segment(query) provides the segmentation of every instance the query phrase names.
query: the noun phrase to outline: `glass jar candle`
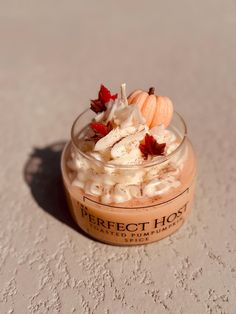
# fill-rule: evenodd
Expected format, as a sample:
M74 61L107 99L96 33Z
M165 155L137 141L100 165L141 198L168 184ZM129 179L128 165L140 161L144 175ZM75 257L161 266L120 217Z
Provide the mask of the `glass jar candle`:
M61 159L61 168L66 195L72 216L81 229L94 238L105 243L116 245L132 245L143 244L157 241L173 233L183 225L192 207L196 172L196 158L191 144L187 136L187 129L183 119L176 111L168 128L174 133L178 140L178 144L175 150L168 155L149 162L147 161L140 165L117 165L104 162L86 154L81 148L80 142L95 114L91 110L87 110L74 121L71 132L71 140L65 147ZM86 166L86 170L82 169L87 178L85 184L81 175L81 182L73 183L78 169L72 169L68 165L72 155L77 155L78 167ZM113 184L113 188L118 190L112 200L110 194L107 195L105 190L97 189L104 183ZM129 191L129 199L121 202L120 197ZM127 187L123 190L119 190L118 187L123 184Z

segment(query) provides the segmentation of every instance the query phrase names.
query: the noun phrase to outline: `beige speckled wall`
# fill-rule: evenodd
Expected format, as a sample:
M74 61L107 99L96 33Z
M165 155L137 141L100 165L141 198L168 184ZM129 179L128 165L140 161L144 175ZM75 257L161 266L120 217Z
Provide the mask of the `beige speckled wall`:
M162 313L182 314L217 313L236 314L236 154L236 35L236 2L232 0L181 1L0 1L0 137L1 141L0 158L1 163L0 192L0 313L15 314L36 313L66 313L93 314L133 313L137 314ZM185 226L174 235L151 245L130 248L109 246L94 241L78 232L67 211L59 182L58 162L62 145L69 137L70 126L76 115L88 105L88 99L94 97L101 82L116 90L124 80L130 89L155 85L160 93L169 95L174 101L176 110L184 116L189 128L189 133L198 155L199 172L194 210Z

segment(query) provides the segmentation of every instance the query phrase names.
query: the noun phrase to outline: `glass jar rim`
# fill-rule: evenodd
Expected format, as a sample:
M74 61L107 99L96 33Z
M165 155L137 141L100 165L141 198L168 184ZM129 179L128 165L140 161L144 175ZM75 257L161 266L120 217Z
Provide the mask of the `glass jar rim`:
M90 156L83 152L78 146L76 142L76 139L75 128L78 122L86 113L90 111L90 109L87 109L77 116L72 125L71 132L71 139L72 143L81 155L86 159L92 161L90 162L95 162L104 167L110 168L113 169L130 169L128 170L135 169L146 168L151 167L162 164L168 160L173 156L182 148L187 136L187 127L185 122L183 118L178 112L174 111L174 115L178 117L182 124L184 129L183 136L180 142L176 148L169 154L165 156L160 156L163 158L153 159L155 160L145 162L141 164L133 164L129 165L119 164L111 164L107 162L100 160L99 160L92 156ZM173 119L170 124L173 123Z

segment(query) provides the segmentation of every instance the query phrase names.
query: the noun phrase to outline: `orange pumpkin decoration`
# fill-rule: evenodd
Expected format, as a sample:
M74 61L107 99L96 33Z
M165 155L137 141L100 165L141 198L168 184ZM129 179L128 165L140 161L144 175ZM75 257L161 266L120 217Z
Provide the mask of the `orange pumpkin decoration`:
M141 90L136 90L128 96L128 102L130 105L134 104L138 106L142 114L146 120L146 124L151 128L158 125L163 124L167 127L172 119L173 111L173 105L171 100L167 97L163 96L155 95L155 88L151 87L148 92Z

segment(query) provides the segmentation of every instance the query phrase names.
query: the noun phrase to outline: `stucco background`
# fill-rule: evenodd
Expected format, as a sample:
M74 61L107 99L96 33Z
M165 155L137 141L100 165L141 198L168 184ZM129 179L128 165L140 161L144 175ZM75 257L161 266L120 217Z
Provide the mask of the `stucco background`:
M90 1L0 1L0 134L1 142L0 159L1 163L0 190L0 313L78 313L93 314L133 313L137 314L162 313L236 313L236 170L235 166L236 122L236 2L227 0L175 1ZM62 145L69 137L70 128L74 118L88 105L88 99L95 97L101 82L116 90L122 82L127 82L129 92L136 87L146 88L155 85L160 94L169 95L174 101L176 110L182 114L187 122L191 139L197 152L199 172L194 210L186 224L174 235L154 244L136 247L113 247L93 241L77 231L67 211L60 185L58 164Z

